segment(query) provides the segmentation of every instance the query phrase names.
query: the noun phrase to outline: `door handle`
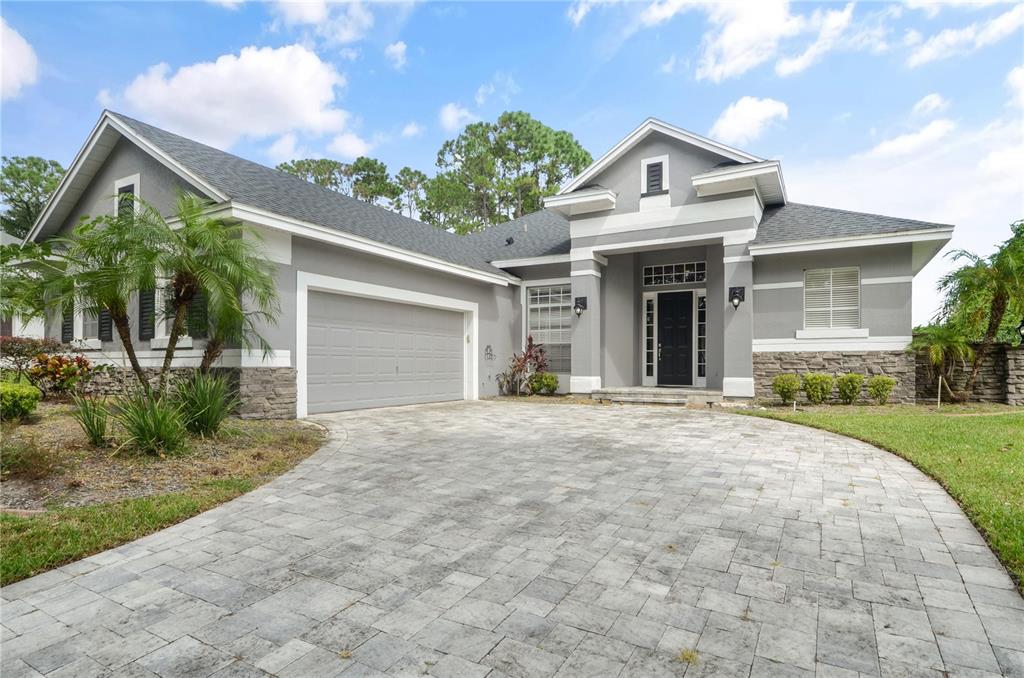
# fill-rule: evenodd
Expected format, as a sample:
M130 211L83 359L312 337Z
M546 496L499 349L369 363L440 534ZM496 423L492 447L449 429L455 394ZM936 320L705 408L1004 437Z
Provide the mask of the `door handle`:
M658 346L658 358L660 361L660 359L662 355L662 345L659 341Z

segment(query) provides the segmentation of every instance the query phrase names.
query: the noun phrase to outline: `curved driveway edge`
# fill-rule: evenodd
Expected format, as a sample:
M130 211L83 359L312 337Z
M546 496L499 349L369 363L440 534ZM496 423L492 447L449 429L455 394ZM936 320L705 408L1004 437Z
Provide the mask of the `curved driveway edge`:
M474 402L361 411L314 417L333 431L325 447L291 471L248 495L130 544L1 589L2 676L166 675L624 676L889 676L1024 675L1024 603L1008 576L953 500L933 481L896 455L838 435L766 419L672 408L571 406L494 402Z

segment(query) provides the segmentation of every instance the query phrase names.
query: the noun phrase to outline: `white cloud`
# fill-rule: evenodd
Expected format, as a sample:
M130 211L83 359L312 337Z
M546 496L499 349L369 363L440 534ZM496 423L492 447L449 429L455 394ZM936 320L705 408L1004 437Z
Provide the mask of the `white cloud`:
M448 132L455 132L460 130L466 125L479 119L478 117L465 108L454 102L446 103L440 110L439 115L439 120L443 129Z
M962 28L954 29L946 29L931 37L914 49L908 58L907 63L910 67L915 67L934 61L977 50L1007 38L1024 25L1024 4L1017 4L1014 8L986 21L972 23Z
M952 242L945 249L966 248L985 255L993 251L997 243L1009 237L1008 224L1024 214L1024 173L1019 172L1019 159L1024 156L1024 137L1018 115L1014 114L975 128L965 129L896 162L891 158L864 153L844 158L831 158L804 164L790 163L786 169L787 189L792 200L847 209L957 225ZM913 318L915 324L928 322L941 303L935 288L937 280L954 265L940 254L914 279Z
M478 89L474 98L478 106L483 106L492 95L497 95L506 106L510 103L513 96L519 93L521 90L517 82L509 75L501 72L497 72L490 81L481 85Z
M676 68L677 62L677 58L675 54L672 54L665 62L661 64L660 69L661 73L670 74L674 73Z
M1011 91L1011 104L1024 108L1024 66L1017 66L1009 72L1006 78L1007 85Z
M385 47L384 52L385 56L396 70L403 70L407 62L406 54L407 50L407 44L403 41L399 41L389 44Z
M943 111L948 108L950 102L937 93L930 93L919 100L913 107L913 114L920 116L926 116Z
M416 122L413 121L406 124L401 131L401 136L405 138L410 138L420 136L424 130L423 126Z
M233 10L238 8L246 0L206 0L211 4L218 5L227 9Z
M761 0L755 3L727 3L713 4L708 7L708 19L713 27L704 36L701 56L696 74L698 80L705 79L717 82L740 75L773 58L777 52L779 43L782 39L798 35L805 27L805 18L790 14L788 2L784 0Z
M154 66L138 76L117 96L106 94L109 100L123 105L154 123L212 145L226 149L243 137L262 138L300 131L317 134L341 132L345 127L349 114L335 105L335 89L345 85L344 77L310 50L299 44L277 48L246 47L238 54L223 55L213 62L202 62L182 67L173 72L165 62Z
M817 9L812 16L811 25L818 25L818 38L807 47L803 53L797 56L779 59L775 67L776 74L782 76L792 75L803 71L818 61L828 52L835 48L852 22L854 3L848 3L843 10L829 10L823 13Z
M587 0L574 0L570 5L566 14L569 20L574 26L578 27L593 7L593 3Z
M278 138L266 151L267 156L275 163L279 163L298 158L304 157L308 154L304 148L299 148L297 144L297 138L294 133L290 132Z
M31 45L13 28L0 16L0 48L2 48L2 73L0 73L0 99L5 100L16 98L21 94L23 88L34 84L38 78L38 59Z
M345 159L351 160L361 156L367 155L373 147L371 143L363 139L354 133L350 132L345 132L333 138L327 147L329 151Z
M920 44L924 39L922 34L918 31L914 29L907 29L904 34L903 40L902 41L904 46L911 47Z
M355 48L349 47L343 47L338 50L338 55L341 59L349 61L355 61L359 56L359 50Z
M992 5L1003 0L904 0L907 7L914 9L923 10L929 18L935 17L943 7L968 8L976 9Z
M936 142L950 134L957 127L953 121L946 119L939 119L931 122L919 130L882 141L863 155L867 157L876 158L895 158L925 151L936 144Z
M775 120L786 120L788 116L788 105L775 99L745 96L727 107L715 122L710 133L711 137L727 144L741 145L756 140Z
M372 12L358 0L347 2L329 2L325 0L275 0L273 9L286 26L312 26L318 36L332 43L343 45L361 41L374 25L374 17Z
M653 0L643 11L640 16L640 21L643 26L649 27L658 25L673 18L678 14L691 8L698 4L693 0Z

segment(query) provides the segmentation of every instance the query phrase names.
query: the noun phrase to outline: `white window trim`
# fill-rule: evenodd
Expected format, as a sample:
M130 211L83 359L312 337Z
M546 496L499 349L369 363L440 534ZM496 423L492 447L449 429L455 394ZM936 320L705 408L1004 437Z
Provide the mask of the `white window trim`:
M687 292L692 293L692 358L691 384L682 387L705 387L707 382L707 377L698 377L697 373L698 361L697 357L698 345L698 320L697 298L701 296L707 297L707 288L692 288L680 290L655 290L643 292L642 297L641 314L639 332L640 338L639 349L639 357L641 380L641 386L655 386L659 385L658 376L658 322L659 304L658 295L664 293ZM646 341L645 331L646 319L645 317L647 299L654 299L654 311L653 334L654 349L653 376L649 378L646 374ZM705 354L705 366L710 364L707 360L709 349L706 342Z
M164 310L166 304L164 293L166 280L159 280L154 293L154 336L150 341L150 349L165 349L169 342L170 319L166 315ZM178 337L176 348L193 348L193 338L186 333Z
M121 178L114 181L113 208L113 215L117 215L119 195L119 190L126 186L133 186L133 195L136 200L133 201L133 206L137 215L141 211L141 205L137 199L141 197L141 175L137 173L136 174Z
M814 338L813 333L825 330L843 332L844 334L836 336L861 338L855 332L864 331L866 336L867 330L862 328L806 328L806 300L807 294L806 279L809 272L817 270L827 270L832 271L836 269L853 268L857 270L858 282L858 326L863 325L863 298L862 289L863 283L860 266L839 266L837 267L825 267L817 269L804 269L803 291L801 295L802 305L802 318L803 328L796 333L796 338ZM833 309L830 302L830 318ZM808 332L812 334L800 335Z
M640 195L643 196L647 193L647 169L648 165L656 163L662 163L662 191L668 191L671 185L669 175L669 156L667 154L658 156L641 159L640 186Z
M72 345L81 350L98 350L102 349L102 342L98 337L88 338L84 337L84 312L76 308L73 321L73 336Z
M533 287L541 287L557 285L571 285L571 278L566 277L564 278L557 278L534 280L524 280L520 286L521 329L521 335L520 350L525 350L529 331L528 326L528 288ZM566 373L554 373L564 377Z
M310 291L324 292L462 312L464 316L464 330L466 338L464 357L464 400L475 400L479 398L478 346L479 342L479 306L476 302L372 284L302 271L296 273L296 368L297 376L296 417L301 418L308 416L308 395L307 391L308 373L308 300Z

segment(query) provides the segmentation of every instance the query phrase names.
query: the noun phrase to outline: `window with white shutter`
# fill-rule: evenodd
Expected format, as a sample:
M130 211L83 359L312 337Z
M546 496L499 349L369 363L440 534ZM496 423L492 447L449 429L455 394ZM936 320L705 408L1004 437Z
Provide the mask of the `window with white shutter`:
M858 267L845 267L843 268L815 269L805 271L804 290L804 329L813 329L860 328L860 279Z

